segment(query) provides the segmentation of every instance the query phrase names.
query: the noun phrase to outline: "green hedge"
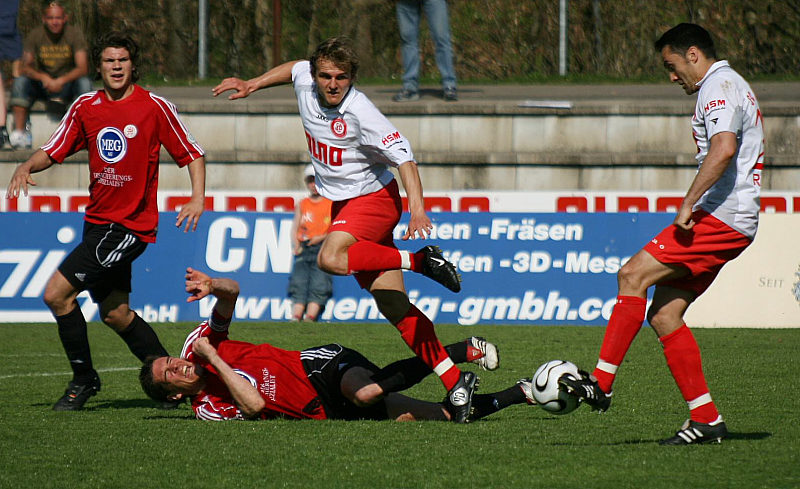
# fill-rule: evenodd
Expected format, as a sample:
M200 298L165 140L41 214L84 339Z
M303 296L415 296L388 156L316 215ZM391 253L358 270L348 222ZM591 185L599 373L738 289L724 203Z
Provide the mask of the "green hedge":
M576 76L622 79L641 79L664 75L651 44L663 31L680 21L692 21L706 26L715 38L720 56L729 59L745 76L798 74L797 58L792 54L800 45L800 4L796 1L714 0L689 0L670 2L643 0L574 0L569 2L569 73ZM450 2L452 30L459 79L472 81L535 80L558 75L558 0L454 0ZM318 41L329 36L343 34L352 37L362 58L362 77L399 80L401 72L394 2L383 0L281 0L280 61L305 57ZM91 40L98 31L109 28L130 29L139 39L146 54L142 71L163 78L191 78L197 74L197 0L64 0L74 22L83 28ZM209 0L209 78L231 75L254 76L273 64L273 0ZM40 2L21 1L19 25L23 33L40 22ZM425 26L423 30L423 75L438 78L432 46Z

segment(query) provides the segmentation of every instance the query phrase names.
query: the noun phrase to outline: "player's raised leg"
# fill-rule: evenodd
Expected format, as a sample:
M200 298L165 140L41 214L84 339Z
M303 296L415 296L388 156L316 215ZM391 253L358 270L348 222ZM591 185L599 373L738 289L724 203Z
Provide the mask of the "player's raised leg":
M668 278L673 279L679 277L686 272L677 267L661 263L645 250L640 250L618 272L618 293L617 300L605 332L597 364L591 375L583 375L581 379L564 378L561 383L566 389L582 398L593 410L604 412L610 407L613 385L617 372L635 337L641 328L645 318L647 288L658 282Z

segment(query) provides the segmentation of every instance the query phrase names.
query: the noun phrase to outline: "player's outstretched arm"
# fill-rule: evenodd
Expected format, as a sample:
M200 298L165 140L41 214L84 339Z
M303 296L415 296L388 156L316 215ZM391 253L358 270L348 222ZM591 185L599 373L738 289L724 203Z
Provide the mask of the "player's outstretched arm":
M180 228L182 223L186 222L184 233L190 230L195 231L200 217L204 211L205 199L205 182L206 178L205 161L205 157L200 157L190 162L188 168L192 189L192 193L190 201L181 207L176 220L176 227Z
M49 168L55 161L43 150L39 149L26 161L17 166L7 188L7 192L6 197L10 199L18 197L21 189L26 198L28 195L28 185L35 186L36 184L31 175Z
M214 97L233 89L234 93L228 96L229 101L246 97L258 90L275 86L291 83L292 79L291 72L292 68L298 61L289 61L273 68L258 77L247 80L242 80L238 78L232 77L224 79L221 83L212 89L212 93Z
M430 234L433 226L425 211L424 204L422 185L417 166L414 161L409 161L402 164L398 167L398 172L407 195L410 214L409 224L406 232L402 239L405 240L417 238L424 239Z

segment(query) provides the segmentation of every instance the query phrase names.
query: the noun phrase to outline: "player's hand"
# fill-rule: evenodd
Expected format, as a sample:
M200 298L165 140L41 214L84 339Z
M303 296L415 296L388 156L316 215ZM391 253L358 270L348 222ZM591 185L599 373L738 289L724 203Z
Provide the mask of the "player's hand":
M681 206L678 213L673 222L673 225L684 231L690 231L696 222L692 218L692 211L691 207L685 206Z
M233 90L236 92L228 96L228 100L233 100L247 97L251 92L246 82L238 78L231 77L223 80L222 82L212 89L213 96L215 97L228 90Z
M402 239L402 240L415 239L419 236L419 239L426 239L431 233L433 226L427 214L423 212L424 213L416 214L412 213L410 218L408 227Z
M176 227L180 228L185 219L186 222L184 232L188 232L190 230L195 231L200 217L204 210L204 199L191 199L189 202L182 206L176 220Z
M10 199L18 197L21 189L24 196L28 197L28 185L33 186L37 186L29 171L21 165L16 168L16 169L7 188L6 198Z
M212 282L211 277L201 271L195 270L190 267L186 269L185 282L185 291L190 294L186 302L193 302L201 299L213 293Z
M215 348L211 344L207 337L203 336L204 337L197 338L192 344L192 352L207 361L211 359L217 352Z

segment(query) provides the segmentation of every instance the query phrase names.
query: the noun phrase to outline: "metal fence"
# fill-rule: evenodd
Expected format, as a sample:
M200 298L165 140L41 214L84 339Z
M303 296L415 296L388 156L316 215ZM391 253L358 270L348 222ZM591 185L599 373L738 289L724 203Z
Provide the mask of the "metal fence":
M690 0L667 2L644 0L572 0L568 2L566 71L570 74L620 78L656 76L664 74L651 44L660 33L678 22L691 21L706 26L716 39L720 56L730 60L744 75L797 75L799 66L793 53L800 47L800 1ZM362 59L362 78L400 79L401 69L394 0L208 0L207 72L210 79L230 75L255 76L276 62L305 57L320 40L333 35L351 36ZM559 2L552 0L452 0L449 4L458 77L463 80L534 80L559 74ZM198 74L199 0L139 0L130 3L117 0L63 0L73 22L83 28L89 39L109 28L131 30L141 42L145 55L141 71L165 78L194 78ZM41 2L21 0L19 26L23 34L41 21ZM423 76L438 77L427 27L422 28Z

